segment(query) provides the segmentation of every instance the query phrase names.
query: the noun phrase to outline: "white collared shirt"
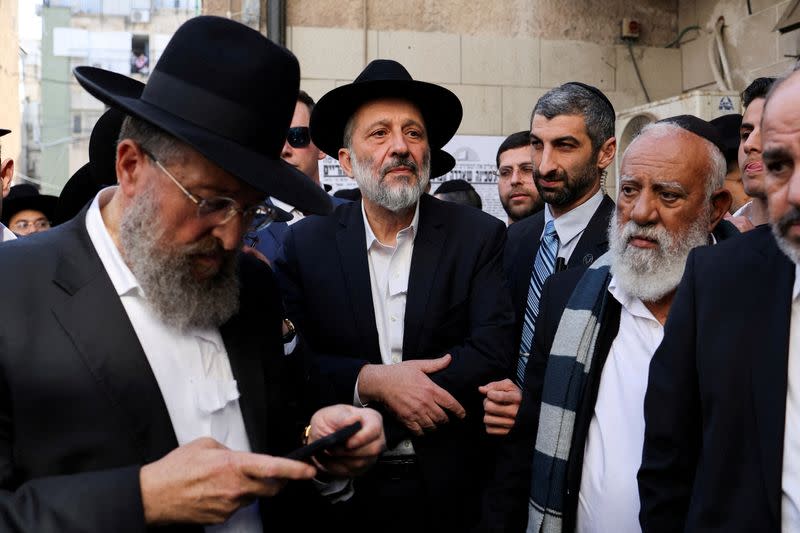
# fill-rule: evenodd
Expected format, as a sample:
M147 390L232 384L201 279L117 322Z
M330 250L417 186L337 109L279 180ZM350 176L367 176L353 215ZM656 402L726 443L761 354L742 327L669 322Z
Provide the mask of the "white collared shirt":
M637 475L641 462L645 426L643 408L649 373L649 364L663 337L663 327L641 301L623 291L612 277L607 291L621 304L619 331L612 344L602 371L597 400L586 441L579 496L576 526L576 533L603 532L632 533L641 531L638 518L640 505L637 481Z
M201 437L211 437L231 449L250 452L250 444L246 433L238 399L239 393L221 335L217 328L182 332L167 325L157 318L149 308L145 294L122 257L103 221L100 206L108 202L114 188L99 191L86 214L86 227L94 247L119 297L153 372L165 403L179 446ZM262 528L257 502L238 511L223 525L205 527L207 532L242 533L261 532Z
M572 253L576 247L582 234L588 225L602 201L604 195L602 188L582 204L556 218L552 214L550 205L546 203L544 211L545 221L545 226L550 220L554 220L554 225L559 238L559 249L557 257L563 258L565 263L569 261Z
M383 364L395 364L403 361L403 342L407 291L415 237L417 233L419 218L419 201L411 224L397 233L395 246L385 245L376 238L369 222L362 202L361 206L364 225L370 277L370 284L380 351ZM413 448L410 441L406 440L388 453L413 453ZM363 406L358 395L358 383L356 383L354 401L355 406Z
M9 241L17 239L17 236L10 230L2 224L0 222L0 229L3 231L0 231L0 243Z
M282 209L292 215L293 218L289 221L287 221L287 225L292 225L302 219L306 217L300 210L293 206L274 197L269 197L272 204L281 209Z
M800 372L800 264L795 269L795 279L793 287L787 374L787 391L784 434L782 478L781 525L783 532L795 532L800 530L800 380L798 376Z

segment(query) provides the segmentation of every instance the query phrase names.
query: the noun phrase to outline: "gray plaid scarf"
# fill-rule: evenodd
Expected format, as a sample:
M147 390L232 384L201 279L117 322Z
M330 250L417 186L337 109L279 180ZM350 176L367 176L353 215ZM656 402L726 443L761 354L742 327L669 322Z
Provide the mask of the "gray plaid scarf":
M533 461L528 517L527 533L561 533L567 467L577 410L587 377L590 371L596 343L601 325L600 321L608 296L607 288L611 278L608 253L591 265L578 283L569 300L559 323L548 359L543 388L538 430Z

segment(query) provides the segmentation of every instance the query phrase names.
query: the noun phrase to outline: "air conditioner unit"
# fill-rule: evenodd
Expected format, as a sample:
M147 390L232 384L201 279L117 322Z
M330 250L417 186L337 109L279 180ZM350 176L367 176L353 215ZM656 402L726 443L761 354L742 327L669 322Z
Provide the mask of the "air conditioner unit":
M150 21L150 9L141 9L133 8L130 12L129 18L130 22L135 23L146 23Z
M693 115L708 121L722 115L741 112L741 99L739 93L718 91L696 90L681 95L634 107L618 112L615 124L615 128L617 140L617 152L615 166L614 193L618 190L619 167L624 151L644 126L662 119L678 115L688 114Z

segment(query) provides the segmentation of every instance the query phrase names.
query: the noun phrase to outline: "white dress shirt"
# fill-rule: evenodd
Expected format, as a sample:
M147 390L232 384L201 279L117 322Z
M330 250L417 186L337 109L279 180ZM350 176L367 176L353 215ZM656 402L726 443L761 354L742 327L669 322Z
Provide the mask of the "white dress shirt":
M115 245L103 221L100 209L110 198L112 191L104 189L95 198L87 213L86 226L93 245L119 297L153 372L165 403L179 446L201 437L211 437L231 449L250 452L250 447L238 401L239 394L225 347L218 329L197 329L185 332L174 329L157 319L149 307L146 296ZM205 527L206 532L246 533L263 531L257 504L255 503L238 511L223 525Z
M9 241L17 239L17 236L10 230L2 224L0 222L0 229L3 231L0 231L0 243Z
M376 238L368 220L363 204L361 206L365 232L372 298L382 364L395 364L403 361L403 343L407 290L414 244L419 221L419 201L411 224L397 233L395 246L385 245ZM388 454L405 454L414 453L410 440L402 441L394 450L389 450ZM355 398L355 405L363 406L358 395L358 383L356 383Z
M302 219L306 217L300 210L293 206L274 197L269 197L272 204L281 209L282 209L292 215L293 218L289 221L287 221L287 225L292 225Z
M556 218L552 214L550 205L546 203L544 211L545 221L545 226L550 220L554 220L554 225L559 238L559 249L557 257L563 258L565 263L569 261L572 253L576 247L582 234L588 225L591 219L602 202L604 194L601 188L596 194L591 197L582 204Z
M800 266L795 267L795 279L793 288L787 375L787 393L785 419L782 478L781 524L783 532L795 532L800 531L800 376L800 297Z
M612 277L608 290L621 305L620 326L602 371L598 394L586 442L577 514L576 532L581 533L632 533L641 531L638 518L640 505L637 481L637 473L641 463L645 425L643 407L648 380L650 362L663 337L663 327L639 299L625 293Z

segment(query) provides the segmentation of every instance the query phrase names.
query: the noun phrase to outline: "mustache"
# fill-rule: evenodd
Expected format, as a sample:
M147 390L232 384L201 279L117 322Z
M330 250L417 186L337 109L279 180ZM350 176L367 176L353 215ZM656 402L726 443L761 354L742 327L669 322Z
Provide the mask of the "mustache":
M397 168L402 167L406 167L413 171L414 173L418 173L418 166L413 160L409 158L399 157L394 157L380 169L380 175L383 179L388 173Z
M789 226L800 223L800 209L794 206L777 221L777 226L781 234L784 235L788 230Z
M551 170L547 174L543 174L534 166L534 179L539 180L543 179L549 181L558 181L567 182L567 176L566 171L558 169Z
M633 238L640 238L652 241L660 245L665 239L666 230L653 225L641 225L631 220L620 228L620 236L627 245Z

